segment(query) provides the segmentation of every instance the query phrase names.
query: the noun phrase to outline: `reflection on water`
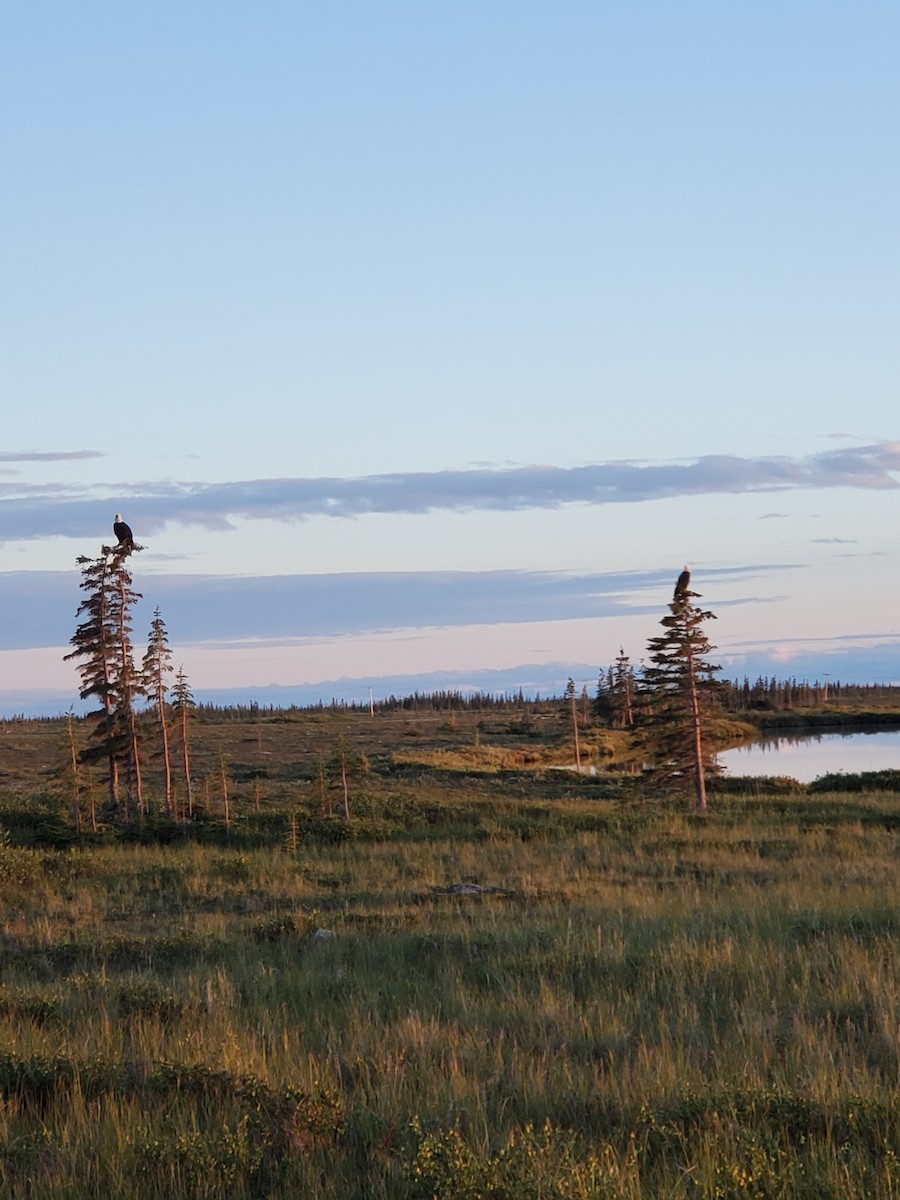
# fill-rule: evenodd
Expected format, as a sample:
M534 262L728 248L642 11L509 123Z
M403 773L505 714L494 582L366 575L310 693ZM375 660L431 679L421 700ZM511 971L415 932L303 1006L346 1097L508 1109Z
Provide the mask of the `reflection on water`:
M732 775L764 776L790 776L805 784L822 775L839 772L852 773L900 768L900 731L878 731L874 732L829 733L800 737L785 736L768 739L719 753L719 763Z

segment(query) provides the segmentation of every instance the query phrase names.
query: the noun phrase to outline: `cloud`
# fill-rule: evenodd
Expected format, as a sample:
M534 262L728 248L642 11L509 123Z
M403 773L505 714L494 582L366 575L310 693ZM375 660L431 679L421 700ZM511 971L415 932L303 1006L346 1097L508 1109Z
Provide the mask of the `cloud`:
M616 461L571 467L531 466L385 474L358 478L283 478L214 483L164 481L141 484L64 486L0 485L0 539L24 539L51 535L88 536L109 525L111 511L122 511L142 538L152 534L171 522L227 531L235 518L293 522L324 516L351 518L369 514L422 514L437 510L508 512L573 504L601 505L639 502L716 493L752 493L840 487L886 490L900 487L893 474L900 472L900 442L884 442L821 453L807 458L710 456L674 463Z
M676 570L670 566L653 570L590 574L512 570L473 572L383 572L261 576L150 575L137 582L144 599L135 609L136 639L149 623L152 610L158 605L173 639L181 643L333 636L417 627L484 625L658 613L669 598ZM76 625L76 610L82 598L77 571L62 572L10 572L0 574L0 609L15 616L0 624L0 650L67 645ZM704 570L704 586L719 579L742 580L785 567L758 566Z
M90 459L104 457L100 451L79 450L77 451L58 452L32 451L0 451L0 462L10 463L17 462L53 462Z

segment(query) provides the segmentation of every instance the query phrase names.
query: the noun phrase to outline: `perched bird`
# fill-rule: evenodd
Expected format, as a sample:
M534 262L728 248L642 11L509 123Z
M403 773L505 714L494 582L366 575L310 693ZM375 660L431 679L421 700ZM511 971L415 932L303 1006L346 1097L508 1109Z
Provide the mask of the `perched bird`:
M686 563L684 568L677 580L674 592L674 598L676 599L683 595L688 591L690 583L690 571L689 567Z
M134 540L132 531L128 524L122 520L121 514L116 512L113 525L113 531L118 541L118 546L121 547L129 553L134 550Z

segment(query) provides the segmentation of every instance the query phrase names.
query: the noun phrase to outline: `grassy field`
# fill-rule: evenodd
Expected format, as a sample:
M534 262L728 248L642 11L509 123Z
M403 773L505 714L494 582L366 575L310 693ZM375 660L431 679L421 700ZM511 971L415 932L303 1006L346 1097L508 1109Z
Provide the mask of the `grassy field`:
M387 715L313 713L295 719L197 723L197 771L206 779L204 810L187 831L149 822L128 839L109 831L75 840L53 778L65 730L52 723L9 723L1 732L0 887L0 1194L12 1197L293 1197L470 1200L551 1197L893 1197L900 1194L900 812L893 792L813 793L783 783L715 794L707 817L692 816L682 798L647 798L627 775L580 778L544 767L566 763L566 725L555 717ZM351 821L322 812L321 766L341 739L366 761L351 782ZM215 785L224 759L230 784L231 829L225 830ZM616 758L605 733L586 738L598 763Z

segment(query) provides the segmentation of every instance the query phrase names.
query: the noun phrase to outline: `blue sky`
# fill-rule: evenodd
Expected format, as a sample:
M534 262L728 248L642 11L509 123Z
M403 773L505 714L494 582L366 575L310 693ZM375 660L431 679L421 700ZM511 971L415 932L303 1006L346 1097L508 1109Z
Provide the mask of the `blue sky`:
M727 671L900 680L896 576L900 447L897 420L900 247L896 234L899 9L888 3L455 3L94 3L9 6L0 16L0 147L3 151L0 506L0 712L75 696L75 670L62 662L79 600L76 555L97 553L120 510L146 549L134 559L138 635L160 605L175 653L198 691L307 687L307 695L393 690L419 678L462 686L550 686L569 674L589 684L622 646L638 662L685 560L717 621L714 638Z

